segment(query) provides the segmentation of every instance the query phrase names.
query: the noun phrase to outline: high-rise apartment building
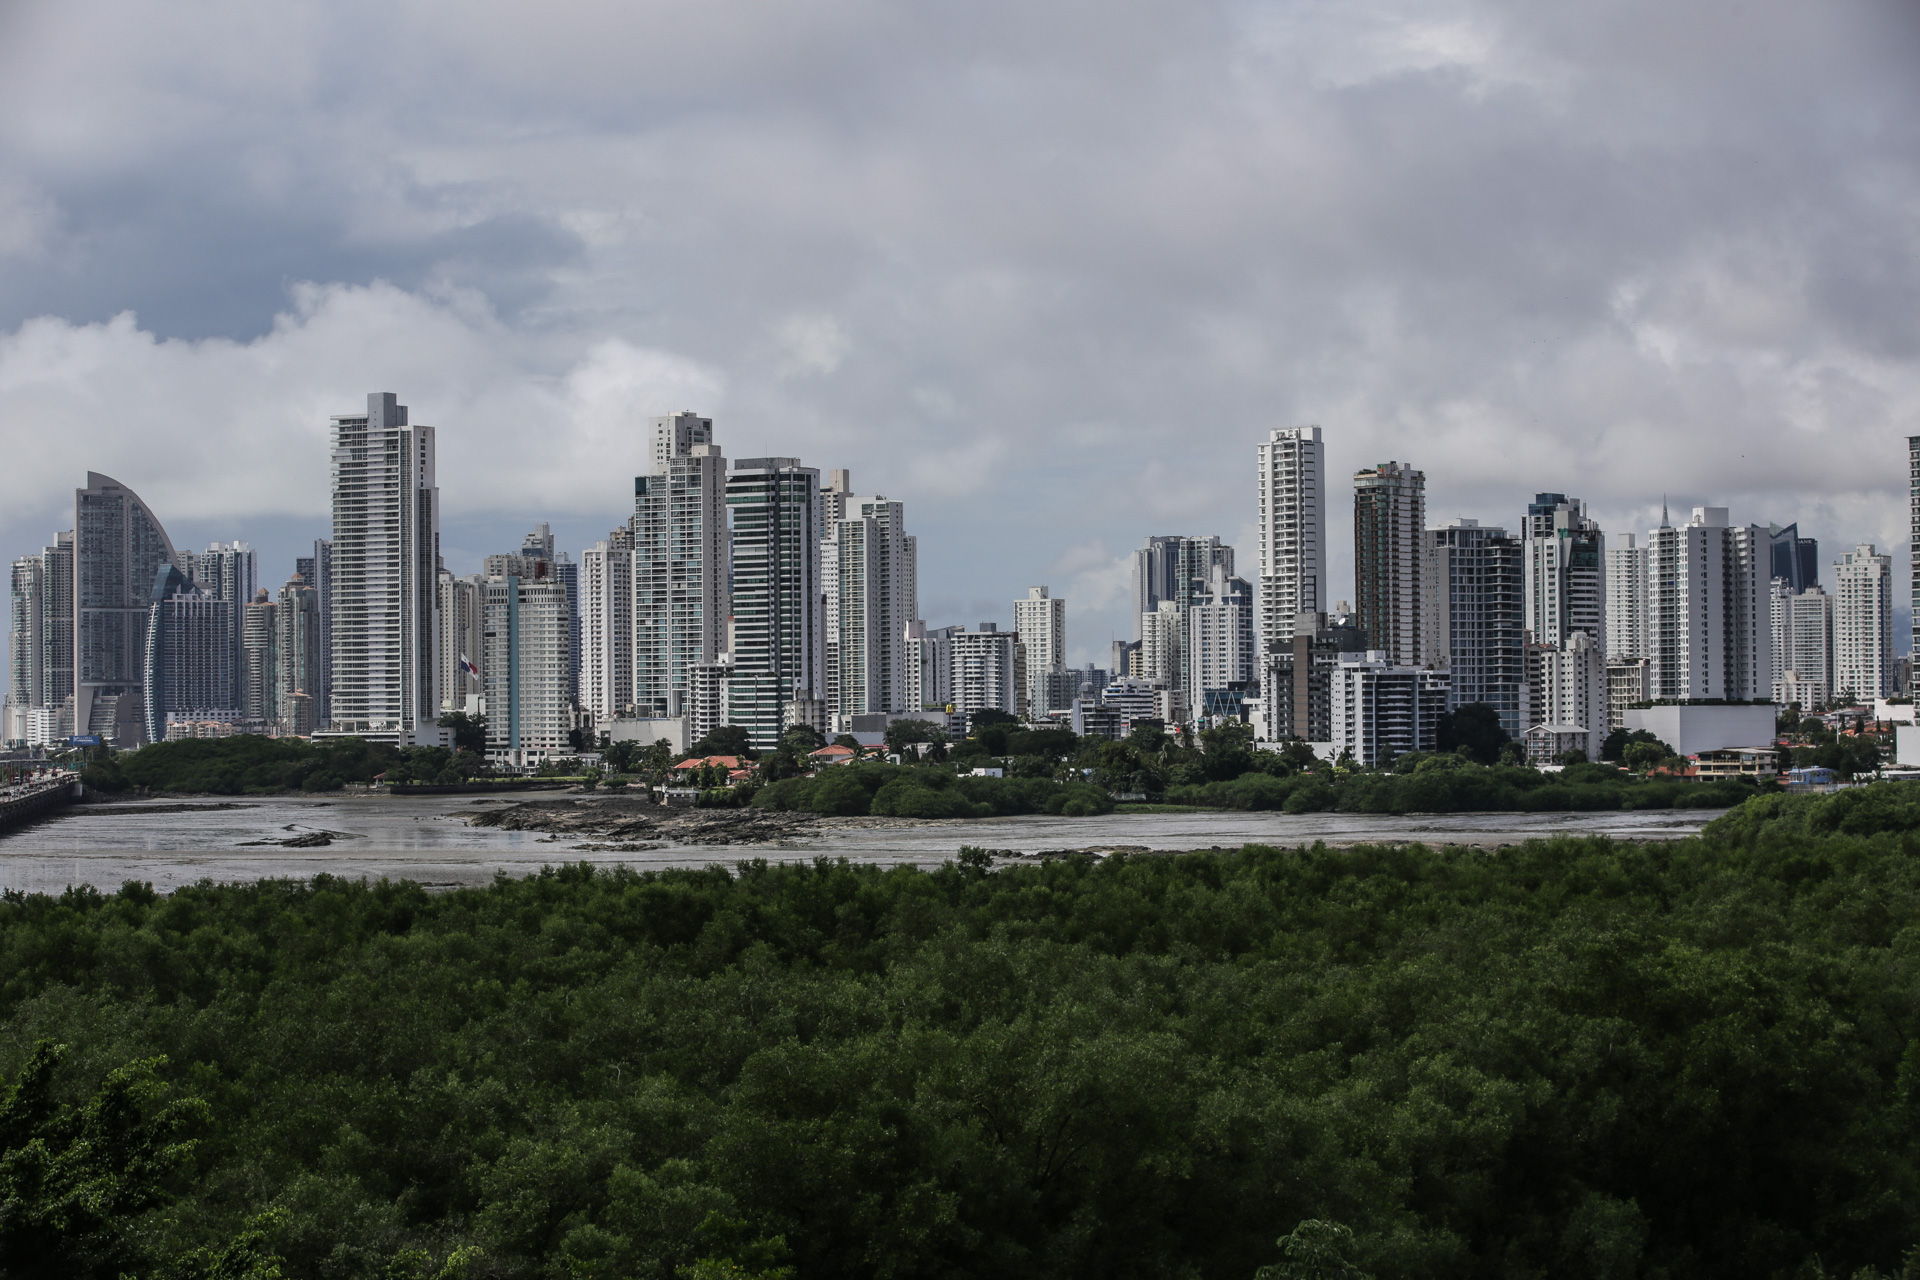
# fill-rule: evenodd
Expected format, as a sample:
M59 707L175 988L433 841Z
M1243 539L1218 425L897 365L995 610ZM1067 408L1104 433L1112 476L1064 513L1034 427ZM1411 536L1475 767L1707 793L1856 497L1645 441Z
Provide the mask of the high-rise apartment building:
M443 572L438 579L438 600L436 653L442 711L477 712L484 696L485 603L485 574L458 576Z
M444 741L444 732L433 729L441 711L436 658L440 508L436 477L434 428L409 424L407 408L391 393L370 393L365 414L332 417L333 590L330 732L398 743Z
M906 627L906 655L909 687L919 699L908 710L942 710L952 704L952 636L964 629L957 627L929 629L922 620L915 619Z
M1331 671L1331 733L1334 752L1365 768L1377 767L1408 751L1434 751L1439 723L1448 706L1448 673L1392 663L1383 651L1372 650L1360 655L1345 655Z
M1537 763L1548 763L1565 751L1580 750L1590 762L1600 760L1602 745L1610 732L1608 667L1601 646L1583 632L1575 631L1563 644L1539 647L1538 682L1531 699L1533 724L1525 738L1530 756Z
M1254 622L1256 606L1251 585L1221 568L1216 568L1206 596L1188 608L1183 653L1184 682L1190 714L1204 717L1237 716L1239 703L1259 668L1259 654Z
M89 472L86 486L75 493L74 592L73 596L75 658L73 731L121 746L137 746L143 732L143 677L152 591L158 569L175 563L175 549L154 513L134 492L106 475Z
M686 715L687 668L717 660L725 646L728 606L727 478L725 457L712 439L712 421L685 412L653 422L651 460L657 471L635 479L635 514L632 521L634 602L632 612L633 655L632 700L636 714L646 719Z
M5 707L5 723L0 723L0 738L9 743L25 743L29 736L24 712L42 707L41 683L44 666L45 620L44 564L38 555L13 560L10 572L10 621L8 637L8 689Z
M1262 647L1270 648L1288 643L1296 617L1326 609L1324 443L1318 425L1270 430L1268 440L1258 445L1257 525L1259 634Z
M1068 709L1072 699L1056 700L1057 684L1049 682L1048 676L1066 667L1065 628L1066 600L1052 596L1048 586L1030 586L1027 598L1013 601L1013 625L1024 651L1028 686L1024 694L1029 716L1038 719L1051 711Z
M277 606L263 587L255 591L242 610L240 663L242 719L250 725L263 730L275 723L279 715L277 693L280 662L278 654L279 623Z
M244 714L236 696L243 683L234 676L238 654L233 645L235 603L191 582L169 563L157 570L151 591L143 657L142 696L145 735L149 741L164 741L169 722L233 722Z
M283 586L276 601L277 633L275 647L277 666L274 697L277 727L282 734L310 736L317 726L322 674L321 648L322 636L318 592L297 572Z
M792 700L819 697L824 685L825 631L819 555L822 526L818 470L789 457L739 459L725 478L725 497L732 520L733 628L733 672L728 684L729 722L746 729L757 749L776 747L782 730L783 705Z
M1891 556L1877 553L1872 544L1861 544L1837 561L1833 624L1836 697L1864 702L1890 693L1893 655L1892 570Z
M1148 538L1145 544L1133 552L1131 578L1137 642L1140 616L1154 613L1162 601L1174 601L1182 613L1206 598L1215 570L1222 570L1230 579L1235 573L1235 549L1216 536L1156 535Z
M1525 654L1524 585L1525 547L1502 528L1481 526L1475 519L1457 518L1442 528L1425 531L1422 557L1423 603L1422 641L1425 649L1419 665L1450 671L1449 694L1453 708L1480 702L1495 709L1508 736L1518 741L1531 725Z
M1140 623L1140 678L1152 682L1162 689L1184 693L1181 677L1185 664L1186 616L1175 600L1161 600L1153 612L1142 615ZM1176 710L1174 718L1184 720L1185 715Z
M1645 623L1647 603L1647 548L1636 545L1636 534L1613 534L1612 544L1607 551L1605 572L1606 600L1605 637L1609 656L1629 658L1648 656Z
M521 769L568 749L572 720L567 688L570 659L569 605L564 585L549 577L530 579L509 575L487 579L483 589L485 640L483 675L487 701L487 746L489 759Z
M580 705L601 722L625 714L633 702L633 665L634 553L631 527L617 528L582 555L580 591L583 636Z
M1770 700L1773 682L1768 549L1763 527L1730 527L1726 507L1698 507L1683 527L1666 524L1648 533L1646 632L1650 696L1656 699Z
M1367 638L1354 624L1351 614L1307 614L1293 621L1287 643L1279 649L1268 648L1262 656L1260 697L1249 708L1257 737L1263 741L1301 740L1319 743L1332 742L1332 691L1335 673L1342 661L1363 657Z
M1606 653L1606 597L1604 536L1597 522L1586 514L1584 502L1556 493L1538 493L1527 509L1525 543L1525 622L1536 643L1563 646L1574 633L1584 633Z
M983 710L997 710L1018 716L1021 687L1024 682L1022 652L1015 632L1001 631L993 623L983 623L975 630L954 629L950 638L952 666L952 702L958 712L970 715Z
M1782 705L1798 703L1804 712L1823 707L1835 697L1834 597L1828 595L1817 585L1798 593L1787 593L1785 581L1776 578L1774 603L1775 647L1776 654L1773 699Z
M320 633L319 644L320 676L315 705L315 726L326 726L330 718L331 654L332 647L333 547L331 539L315 539L312 556L296 558L295 571L315 592Z
M238 705L246 707L248 675L241 633L247 617L247 610L258 588L257 555L247 542L233 541L228 543L214 542L202 553L183 552L181 558L190 562L191 568L180 566L191 584L233 604L232 616L234 629L227 641L235 653L233 668L237 682L235 696Z
M1920 435L1909 436L1910 512L1910 595L1911 615L1910 654L1920 654Z
M13 561L10 578L9 681L4 707L0 707L0 740L39 746L62 740L72 731L70 702L74 685L74 579L73 532L64 531L38 553Z
M1386 653L1390 664L1409 667L1421 661L1422 540L1425 528L1424 473L1392 460L1356 474L1354 520L1356 590L1355 600L1360 628L1367 633L1371 649Z
M905 654L906 626L917 616L917 543L904 529L904 504L879 496L865 497L839 492L824 496L840 514L828 525L821 546L821 568L825 598L826 656L833 668L828 672L829 710L834 717L900 711L913 707ZM835 481L845 485L848 472L838 471Z

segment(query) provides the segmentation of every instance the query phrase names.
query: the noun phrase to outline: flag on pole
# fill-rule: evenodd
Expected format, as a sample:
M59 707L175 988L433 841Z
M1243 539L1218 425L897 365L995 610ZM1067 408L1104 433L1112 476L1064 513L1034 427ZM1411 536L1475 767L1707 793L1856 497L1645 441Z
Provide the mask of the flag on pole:
M480 677L480 671L467 655L463 653L460 658L460 667L465 674L476 678Z

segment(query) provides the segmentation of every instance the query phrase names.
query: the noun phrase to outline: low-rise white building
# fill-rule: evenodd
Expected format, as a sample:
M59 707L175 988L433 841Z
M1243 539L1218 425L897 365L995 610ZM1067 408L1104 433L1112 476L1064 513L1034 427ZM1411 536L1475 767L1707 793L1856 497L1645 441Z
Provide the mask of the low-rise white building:
M1770 703L1712 705L1668 704L1626 710L1622 726L1629 731L1645 730L1682 757L1725 748L1768 746L1775 740L1777 707Z

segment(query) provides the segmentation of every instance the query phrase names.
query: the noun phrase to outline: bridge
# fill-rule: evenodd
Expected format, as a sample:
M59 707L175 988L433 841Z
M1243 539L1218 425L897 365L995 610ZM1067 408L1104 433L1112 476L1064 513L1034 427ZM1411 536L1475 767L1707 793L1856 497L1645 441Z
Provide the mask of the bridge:
M17 784L0 788L0 833L78 800L83 793L83 786L76 776L68 773L40 774Z

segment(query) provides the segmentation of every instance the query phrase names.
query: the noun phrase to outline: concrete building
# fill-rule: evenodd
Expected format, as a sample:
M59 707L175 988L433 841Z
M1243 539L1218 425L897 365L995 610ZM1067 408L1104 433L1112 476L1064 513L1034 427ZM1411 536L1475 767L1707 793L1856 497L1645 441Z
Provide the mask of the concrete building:
M10 577L9 682L5 705L5 722L0 724L0 739L39 747L63 740L70 733L74 684L74 560L72 531L64 531L38 553L14 561Z
M1774 597L1776 673L1772 694L1773 700L1783 706L1797 701L1806 712L1823 707L1835 699L1835 600L1817 585L1796 594L1787 594L1785 580L1776 578L1772 584L1777 593Z
M1236 690L1243 693L1258 674L1260 654L1255 631L1256 604L1251 586L1243 579L1233 577L1225 570L1216 567L1205 598L1189 607L1183 653L1183 683L1192 715L1212 715L1208 708L1219 704L1221 696Z
M1135 721L1160 718L1160 689L1151 682L1124 675L1115 675L1100 692L1098 702L1115 713L1124 727Z
M1023 656L1016 632L998 630L995 623L983 623L974 631L956 630L950 639L952 658L953 704L957 712L970 716L982 710L997 710L1016 716L1020 714L1020 692L1024 684Z
M275 693L275 704L279 733L307 737L317 728L323 675L322 642L318 592L297 573L284 584L275 603L278 631L275 648L278 665Z
M408 423L408 410L390 393L371 393L365 414L332 417L333 585L329 733L364 737L399 744L442 744L447 732L435 727L440 711L437 657L440 510L433 427Z
M1909 449L1910 504L1910 583L1911 629L1909 647L1909 654L1920 653L1920 435L1908 437Z
M1646 632L1652 697L1662 699L1769 700L1773 683L1768 551L1763 528L1729 526L1726 507L1696 507L1688 523L1676 529L1666 522L1648 535Z
M728 684L728 722L746 729L757 749L768 750L779 743L784 705L793 699L820 697L824 693L825 625L819 558L822 520L818 470L789 457L740 459L725 479L726 502L732 518L733 611L733 672Z
M1326 609L1324 442L1318 425L1273 429L1267 441L1257 445L1258 483L1257 531L1259 636L1264 649L1287 644L1296 616Z
M1881 697L1892 691L1893 629L1890 555L1877 553L1872 544L1861 544L1836 562L1836 590L1833 613L1834 682L1841 701L1858 702Z
M915 700L909 681L906 651L906 625L917 617L917 542L904 530L904 504L884 497L836 493L829 495L840 515L826 527L821 560L823 582L826 586L826 656L831 662L828 685L831 713L838 716L894 712L910 708ZM837 483L847 483L847 471L835 472Z
M522 770L568 750L572 718L567 686L570 655L569 609L565 586L551 578L524 579L515 574L486 580L483 590L485 656L482 665L487 711L486 734L489 761Z
M257 554L246 541L212 542L203 553L181 552L181 558L185 563L178 566L191 584L209 592L216 598L232 602L234 631L226 641L236 654L233 668L237 683L235 697L243 709L248 706L248 674L243 634L248 609L259 589Z
M1449 693L1453 708L1481 702L1497 711L1503 730L1518 740L1535 718L1529 708L1525 658L1524 545L1501 528L1481 526L1473 519L1457 518L1442 528L1425 531L1422 558L1422 666L1450 671Z
M486 575L482 574L458 576L443 572L438 578L438 636L435 648L442 710L478 714L484 707L485 596Z
M1784 526L1773 524L1766 525L1769 548L1769 573L1772 578L1786 582L1790 593L1797 594L1819 585L1818 540L1799 536L1796 523Z
M74 687L69 691L75 700L71 723L75 734L98 736L102 742L127 747L138 745L143 735L143 676L152 588L159 568L176 563L176 550L153 512L133 491L108 476L89 471L86 486L75 492L74 590Z
M1649 656L1646 631L1647 587L1647 548L1636 545L1635 534L1628 533L1612 535L1612 544L1606 554L1606 642L1610 657L1632 658Z
M906 631L906 658L910 690L916 690L921 710L944 710L952 704L952 636L962 631L962 627L927 628L924 621L916 619L908 624Z
M724 455L713 441L711 420L683 413L653 421L650 464L658 470L635 478L635 513L632 521L634 602L632 608L633 661L632 702L641 718L685 715L688 667L715 662L725 648L728 601L728 480Z
M141 697L146 741L166 741L169 722L232 722L243 717L236 695L240 683L235 676L236 651L233 646L235 602L193 585L171 564L159 566L149 593L149 618L145 629Z
M1153 613L1142 615L1140 622L1141 643L1138 677L1157 684L1164 689L1182 692L1181 674L1185 665L1185 620L1178 602L1163 599ZM1185 720L1186 716L1182 713L1176 715L1176 719Z
M243 721L252 729L267 732L278 720L277 684L279 672L277 607L264 588L256 590L242 608L240 659L240 703Z
M732 654L722 654L713 662L694 665L688 668L685 719L687 723L689 744L700 741L719 728L728 723L730 686L734 673ZM782 732L786 726L785 711L783 707Z
M1336 614L1310 613L1295 619L1289 641L1280 648L1268 647L1262 658L1259 697L1248 700L1247 711L1258 740L1270 743L1294 739L1324 744L1332 741L1332 690L1334 673L1341 661L1363 654L1367 648L1366 638L1349 613Z
M1232 577L1235 571L1235 549L1216 536L1156 535L1148 538L1143 546L1132 553L1131 581L1137 628L1139 615L1156 612L1161 601L1175 601L1183 613L1205 598L1216 569ZM1135 640L1142 638L1136 629Z
M1618 731L1623 725L1623 711L1629 706L1649 700L1650 660L1644 657L1616 657L1607 659L1607 688L1608 732Z
M1434 751L1439 720L1447 711L1449 674L1393 663L1386 652L1372 649L1361 655L1345 655L1331 671L1331 740L1334 757L1349 756L1360 767L1375 768L1408 751Z
M1575 632L1561 645L1545 647L1541 654L1539 682L1532 699L1534 724L1528 730L1548 726L1558 743L1553 755L1574 749L1584 751L1589 762L1600 760L1602 746L1611 729L1609 702L1610 676L1602 647L1582 632ZM1576 742L1559 741L1575 730L1582 737ZM1527 736L1530 746L1535 738Z
M315 708L316 726L324 726L330 721L333 584L333 545L331 539L316 539L311 557L296 557L295 572L315 591L320 632L320 679Z
M580 683L580 705L602 722L624 715L633 703L634 647L634 553L631 527L612 530L607 537L583 553L579 567L583 640Z
M1423 655L1421 638L1422 542L1425 526L1424 473L1391 460L1355 474L1354 537L1357 611L1360 627L1367 632L1371 648L1386 653L1393 665L1418 665Z
M1587 516L1584 503L1558 493L1539 493L1528 507L1524 532L1525 626L1537 643L1564 646L1574 633L1583 633L1606 654L1605 538L1597 522Z
M1051 596L1049 588L1043 585L1029 588L1028 597L1013 602L1014 628L1025 651L1025 664L1028 684L1023 696L1029 715L1037 719L1057 710L1064 710L1071 704L1072 696L1057 702L1052 695L1058 685L1050 678L1065 667L1065 600Z
M5 722L0 724L0 740L10 744L24 744L27 737L25 712L42 707L41 682L44 665L45 613L44 566L40 556L31 556L13 560L10 571L10 609L8 643L8 689L4 710Z
M1629 731L1646 730L1681 757L1709 750L1770 745L1775 737L1775 708L1770 702L1744 705L1659 705L1625 710L1622 726Z

